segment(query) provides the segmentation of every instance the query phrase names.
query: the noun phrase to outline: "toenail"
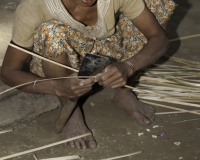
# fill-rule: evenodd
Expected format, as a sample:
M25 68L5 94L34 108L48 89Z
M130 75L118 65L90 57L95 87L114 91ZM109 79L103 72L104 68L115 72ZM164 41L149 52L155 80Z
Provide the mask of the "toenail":
M91 144L96 144L93 142L89 142L89 146Z
M75 148L75 145L71 145L72 148Z

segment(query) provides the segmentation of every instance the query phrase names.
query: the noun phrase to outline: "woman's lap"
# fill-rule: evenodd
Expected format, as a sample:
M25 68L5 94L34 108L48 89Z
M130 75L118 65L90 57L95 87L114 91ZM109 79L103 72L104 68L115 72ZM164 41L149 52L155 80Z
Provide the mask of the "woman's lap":
M34 36L34 52L48 58L56 57L62 54L66 54L67 52L72 67L78 69L80 65L82 60L86 53L98 54L108 56L113 58L118 61L122 61L127 59L133 56L139 52L147 42L145 36L133 25L131 21L121 15L119 21L117 25L115 34L105 39L97 40L85 37L84 34L74 29L68 25L62 23L55 20L51 20L41 25L36 32ZM156 17L159 23L162 24L166 22L169 18L173 12L175 5L172 0L145 0L146 5ZM44 77L41 60L33 57L33 58L30 64L31 72L40 76Z

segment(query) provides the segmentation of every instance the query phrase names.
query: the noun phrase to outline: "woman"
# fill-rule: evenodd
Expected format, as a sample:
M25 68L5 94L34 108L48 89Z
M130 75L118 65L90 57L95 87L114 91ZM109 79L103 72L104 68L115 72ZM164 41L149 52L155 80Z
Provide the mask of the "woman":
M172 13L175 5L172 0L145 0L145 4L142 0L22 0L21 4L17 8L13 30L12 42L17 45L58 62L78 69L83 58L86 53L100 54L114 58L117 62L113 63L105 68L103 72L98 74L96 79L88 79L84 80L78 79L66 79L37 82L37 79L77 75L71 71L33 57L30 63L31 74L23 71L22 70L23 65L29 56L25 53L9 46L3 64L1 74L2 81L8 85L13 86L31 81L35 81L34 85L28 85L19 89L23 91L56 95L59 99L62 106L67 104L67 98L77 98L90 91L94 82L98 83L102 86L111 87L110 99L117 105L124 108L128 113L142 125L147 125L153 122L155 117L155 109L137 100L131 90L122 87L126 84L133 85L132 75L136 72L152 64L164 54L168 46L168 41L160 25L165 26L168 19ZM65 126L64 133L66 138L90 132L83 121L83 117L79 107L73 113ZM69 142L69 146L83 149L96 147L96 143L93 136L89 136L84 138Z

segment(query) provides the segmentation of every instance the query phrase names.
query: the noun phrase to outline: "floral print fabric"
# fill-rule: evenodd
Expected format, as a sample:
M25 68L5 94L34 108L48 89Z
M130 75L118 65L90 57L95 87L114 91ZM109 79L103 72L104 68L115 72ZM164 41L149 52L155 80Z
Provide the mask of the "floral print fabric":
M62 54L68 54L71 64L73 68L79 69L81 63L86 53L98 54L108 56L118 61L123 61L133 56L139 52L147 42L145 37L133 24L130 20L122 15L120 15L120 18L116 26L116 33L113 35L104 39L88 38L82 33L73 28L69 25L55 20L51 20L43 24L39 27L35 33L34 38L34 52L47 58L56 57ZM155 16L160 24L165 23L170 17L175 7L175 3L171 0L144 0L146 5ZM45 78L42 68L41 59L33 57L30 65L31 72Z

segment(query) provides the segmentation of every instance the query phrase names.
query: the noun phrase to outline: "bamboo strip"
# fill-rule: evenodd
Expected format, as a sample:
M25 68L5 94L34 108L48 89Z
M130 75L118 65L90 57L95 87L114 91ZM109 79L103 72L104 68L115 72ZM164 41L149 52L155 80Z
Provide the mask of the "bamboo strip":
M169 42L173 42L183 40L194 38L200 37L200 34L196 34L194 35L186 36L182 37L169 40Z
M35 160L39 160L38 159L36 155L35 153L33 156Z
M197 121L200 119L189 119L191 120L186 120L175 122L172 123L174 124L186 122Z
M100 160L113 160L123 158L128 157L139 154L144 153L141 151L137 151L139 152L135 152L130 154L119 156L114 157L110 158L102 159Z
M156 66L159 67L169 69L173 68L180 69L181 68L193 70L200 70L200 69L196 68L191 68L186 66L182 66L170 65L163 65L162 63L162 65L155 63L153 64L151 64Z
M173 42L183 40L187 40L188 39L200 37L200 34L196 34L194 35L186 36L172 39L169 40L169 42ZM1 38L0 37L1 42L2 40L3 42L8 44L9 42L8 41Z
M195 104L183 102L181 102L175 101L177 102L172 101L168 101L164 99L155 98L153 97L154 98L150 97L139 97L139 99L142 99L156 101L163 102L175 104L178 104L182 105L195 107L200 108L200 105L199 104Z
M84 137L91 135L91 133L86 133L88 134L85 134L75 137L61 141L57 142L51 144L36 148L25 151L11 155L3 157L0 158L0 160L4 160L16 157L27 154L38 151L48 148L59 145L65 143L69 142L70 141L71 141Z
M154 114L159 115L173 114L177 114L188 113L187 111L175 111L173 112L159 112ZM200 112L200 110L192 110L195 112Z
M196 61L194 61L183 59L177 57L173 57L166 55L162 56L168 58L170 58L172 60L176 60L180 62L190 63L191 64L200 65L200 63Z
M39 82L51 80L65 79L78 78L95 78L95 76L72 76L70 77L62 77L52 78L39 80L36 82ZM22 84L16 86L8 89L2 92L0 92L0 96L1 95L5 93L12 90L26 85L34 83L36 81L33 81L29 82Z
M168 86L164 86L164 84L162 87L162 84L158 85L154 86L156 85L151 85L147 83L143 84L140 84L136 87L141 87L139 88L143 87L141 88L151 89L155 90L156 87L156 90L174 91L175 90L181 92L196 93L200 93L200 90L192 90L180 88L176 87L175 89L172 85L172 87Z
M78 70L73 68L59 63L44 57L38 55L34 53L24 49L15 45L10 43L9 45L17 49L26 53L28 53L28 54L41 59L43 60L51 63L59 66L70 70L76 72L78 72Z
M0 134L9 133L7 132L12 132L14 129L13 128L11 129L2 130L1 129Z
M79 160L82 158L80 156L76 155L72 156L68 156L62 157L53 158L43 159L37 159L40 160L75 160L79 159Z
M199 91L199 88L194 87L184 86L176 84L172 84L159 82L144 81L142 82L145 84L151 84L165 86L174 87L174 90L176 88L180 89L184 89L192 91L193 90Z
M151 102L147 101L141 100L142 102L152 105L165 108L176 110L181 111L183 111L187 113L192 113L193 114L200 115L200 113L199 113L192 111L187 110L174 107L172 107L164 105Z

